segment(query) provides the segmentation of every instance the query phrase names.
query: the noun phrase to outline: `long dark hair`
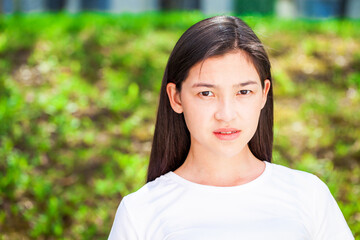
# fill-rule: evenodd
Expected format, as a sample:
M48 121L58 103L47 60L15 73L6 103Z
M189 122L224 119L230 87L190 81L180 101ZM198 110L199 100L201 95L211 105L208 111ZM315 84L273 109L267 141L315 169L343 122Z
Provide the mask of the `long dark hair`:
M171 107L166 91L166 87L169 82L175 83L177 91L181 91L182 82L186 79L190 68L199 62L213 56L222 55L234 50L238 49L247 54L249 58L258 72L263 88L265 79L271 80L270 62L266 52L262 44L250 27L239 18L231 16L215 16L201 21L190 27L179 39L170 55L164 74L161 86L159 104L148 170L147 182L151 181L163 174L175 170L182 165L186 158L190 148L190 134L185 122L184 115L176 113ZM248 144L249 148L256 158L261 160L271 162L272 156L273 134L273 101L272 84L271 84L266 103L264 107L261 111L257 129L254 135Z

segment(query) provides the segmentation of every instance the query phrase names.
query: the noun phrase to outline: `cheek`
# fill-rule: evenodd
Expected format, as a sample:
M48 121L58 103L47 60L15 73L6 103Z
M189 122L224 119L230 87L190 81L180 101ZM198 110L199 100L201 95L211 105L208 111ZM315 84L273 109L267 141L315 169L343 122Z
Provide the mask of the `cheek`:
M242 119L246 120L249 124L256 122L259 118L261 110L262 104L260 97L259 99L255 99L250 101L239 103L239 105L238 109L242 109L239 111L239 115L240 113Z
M193 101L188 101L190 102L183 101L183 111L186 124L190 132L195 132L200 129L204 126L209 124L214 111L211 104L202 104L196 103Z
M183 105L184 115L185 118L187 122L187 124L198 125L203 123L201 122L205 122L208 118L210 114L210 110L207 107L192 103L192 104L187 105Z

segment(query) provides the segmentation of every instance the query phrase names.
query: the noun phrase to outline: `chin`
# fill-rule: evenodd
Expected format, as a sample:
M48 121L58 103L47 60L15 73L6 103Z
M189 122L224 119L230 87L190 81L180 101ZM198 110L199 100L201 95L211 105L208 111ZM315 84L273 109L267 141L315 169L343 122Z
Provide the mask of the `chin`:
M213 152L217 150L216 155L220 155L223 158L232 158L236 156L240 155L246 145L245 146L231 147L223 147L215 149L213 147L212 150Z

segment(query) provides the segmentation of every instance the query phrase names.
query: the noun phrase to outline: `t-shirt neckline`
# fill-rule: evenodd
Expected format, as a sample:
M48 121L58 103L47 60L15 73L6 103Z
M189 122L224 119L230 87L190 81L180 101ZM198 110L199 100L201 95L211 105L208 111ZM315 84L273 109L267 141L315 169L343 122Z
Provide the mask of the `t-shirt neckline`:
M196 189L201 190L201 189L205 190L216 191L226 191L243 190L248 189L260 184L260 183L265 181L263 180L268 177L270 175L271 171L271 167L272 167L270 162L264 161L265 163L265 168L263 172L258 177L251 181L246 183L234 186L225 186L227 187L218 186L206 185L193 182L186 179L178 175L172 171L171 171L164 175L166 177L188 188Z

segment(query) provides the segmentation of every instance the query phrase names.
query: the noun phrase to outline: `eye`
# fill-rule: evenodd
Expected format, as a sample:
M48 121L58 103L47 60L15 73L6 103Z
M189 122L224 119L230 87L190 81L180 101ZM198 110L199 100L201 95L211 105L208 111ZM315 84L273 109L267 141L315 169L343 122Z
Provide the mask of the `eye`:
M213 96L213 93L210 91L204 91L199 93L200 95L205 97L212 96Z
M240 93L240 95L248 95L253 91L249 90L241 90L237 93Z

